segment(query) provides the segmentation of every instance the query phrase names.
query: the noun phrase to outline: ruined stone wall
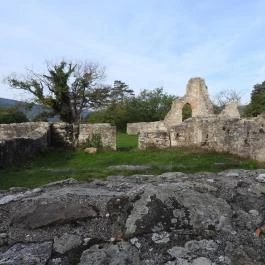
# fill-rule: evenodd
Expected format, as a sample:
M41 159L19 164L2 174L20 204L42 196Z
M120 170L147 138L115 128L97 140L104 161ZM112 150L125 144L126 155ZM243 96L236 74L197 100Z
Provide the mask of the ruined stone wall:
M49 124L41 122L36 123L30 122L32 123L8 124L0 124L0 169L14 164L19 161L24 157L31 156L42 150L46 149L49 143Z
M89 124L80 124L79 127L75 125L66 123L56 123L51 125L51 146L66 146L71 147L80 144L84 143L87 139L87 138L91 138L94 133L101 136L102 143L104 148L109 148L116 151L116 127L111 125L107 123Z
M98 134L101 136L103 147L113 149L111 150L116 150L116 128L115 126L111 126L111 124L105 123L100 123L98 124L81 124L79 130L79 132L78 143L81 144L85 142L87 138L91 138L93 134Z
M145 131L141 131L138 138L138 145L139 149L144 150L148 148L159 148L161 149L168 148L171 146L170 141L170 136L168 132L166 131L148 131L150 132Z
M74 128L72 124L71 124L60 122L52 124L51 125L51 145L57 147L63 147L61 146L69 147L73 146L74 138Z
M186 89L186 93L183 97L175 99L172 103L172 105L170 110L163 121L150 122L128 123L127 126L127 134L138 134L142 131L149 131L147 132L156 131L165 131L172 126L177 125L182 123L182 111L185 104L190 104L192 111L192 117L205 117L214 116L213 105L212 105L204 79L197 77L190 79L187 85ZM232 117L234 115L239 115L235 105L229 105L225 112L221 113L224 117L230 114L233 109Z
M190 104L192 111L192 117L203 117L210 116L214 114L213 109L213 105L212 105L204 79L197 77L191 78L188 82L186 89L186 93L184 96L173 101L171 109L166 116L164 121L167 127L169 127L180 124L182 121L182 110L185 104Z
M141 132L139 138L139 148L144 149L155 146L159 148L171 147L196 146L209 150L213 150L219 152L226 152L241 156L241 157L254 159L260 161L265 161L265 117L260 117L253 119L229 119L216 116L217 117L201 118L191 118L180 124L171 128L166 136L164 132L155 131L153 132ZM170 140L162 141L163 138Z
M45 150L48 146L61 147L75 147L78 143L82 144L86 139L94 134L100 134L104 148L109 148L116 151L116 127L112 126L109 124L81 124L80 127L71 124L63 123L57 123L51 124L43 122L27 122L29 123L7 124L0 124L0 169L14 164L22 158L34 155L42 150Z
M131 135L135 135L140 133L140 131L166 131L167 129L163 121L158 121L154 122L145 122L131 123L127 123L127 134Z

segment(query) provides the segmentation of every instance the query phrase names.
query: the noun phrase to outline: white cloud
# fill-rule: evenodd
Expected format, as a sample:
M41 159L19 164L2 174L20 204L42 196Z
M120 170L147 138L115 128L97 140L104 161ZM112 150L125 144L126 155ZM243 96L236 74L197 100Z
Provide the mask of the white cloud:
M236 0L219 2L206 0L202 1L160 1L99 1L95 2L71 1L48 1L44 2L36 1L23 2L13 0L6 2L3 7L0 22L0 77L13 72L24 72L25 67L33 68L37 71L44 71L46 60L52 61L63 58L76 59L87 59L99 62L107 67L108 82L112 82L116 79L123 80L137 91L144 88L153 88L162 86L171 94L182 95L185 91L186 84L189 78L195 76L201 76L205 78L212 96L221 90L233 88L245 91L244 101L248 101L248 96L254 84L264 80L265 58L265 53L260 44L264 43L263 30L265 24L262 11L265 6L260 0L253 3L243 3ZM8 91L5 86L0 86L0 97L18 97L12 90Z

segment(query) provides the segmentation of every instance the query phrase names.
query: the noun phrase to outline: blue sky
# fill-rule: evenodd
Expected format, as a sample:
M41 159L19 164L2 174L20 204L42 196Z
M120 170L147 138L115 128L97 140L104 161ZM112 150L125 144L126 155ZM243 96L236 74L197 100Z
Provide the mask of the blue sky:
M63 59L84 60L96 62L105 66L107 76L105 82L110 84L115 80L122 80L138 93L142 89L151 89L163 86L167 93L182 96L185 92L186 83L190 77L201 76L205 79L212 97L220 91L228 89L234 89L240 92L243 98L243 102L247 102L253 85L265 81L265 18L264 14L265 6L265 0L240 1L236 0L144 0L41 0L0 0L0 76L1 80L10 73L24 74L27 67L39 72L45 72L45 62L53 62ZM19 91L8 88L6 84L0 84L0 97L20 99L29 97Z

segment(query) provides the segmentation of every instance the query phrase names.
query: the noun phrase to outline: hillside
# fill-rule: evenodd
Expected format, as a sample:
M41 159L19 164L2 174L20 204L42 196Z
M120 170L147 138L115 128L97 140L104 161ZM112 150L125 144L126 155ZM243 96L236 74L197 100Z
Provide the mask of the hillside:
M3 108L16 107L21 111L26 114L27 118L30 119L31 119L39 113L46 110L50 110L46 107L38 104L33 104L33 106L31 107L29 107L28 103L21 101L11 99L1 98L0 99L0 109L1 107Z
M34 117L39 113L43 111L49 111L49 108L39 104L32 104L34 105L30 108L29 109L29 104L25 102L11 99L4 98L0 98L0 108L18 107L19 110L26 114L27 118L30 120ZM86 109L84 109L82 113L82 117L86 117L90 112L90 110Z

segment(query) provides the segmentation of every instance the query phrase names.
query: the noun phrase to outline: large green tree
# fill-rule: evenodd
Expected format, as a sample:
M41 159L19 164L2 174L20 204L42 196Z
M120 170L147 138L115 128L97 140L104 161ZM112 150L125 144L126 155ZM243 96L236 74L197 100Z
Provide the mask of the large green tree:
M254 87L251 93L251 100L247 107L245 108L245 112L246 116L250 117L254 117L262 113L263 112L265 112L265 81L260 84L258 84L254 85Z
M88 117L88 121L93 123L100 122L109 122L117 126L118 130L125 131L128 122L140 122L147 121L145 122L163 120L165 116L170 109L172 102L176 97L169 95L163 91L163 88L158 88L151 90L142 90L138 96L134 96L132 91L126 85L126 93L122 96L118 96L119 100L114 101L110 101L109 105L102 109L94 112Z
M59 115L62 121L72 123L76 123L80 121L81 112L85 108L90 107L97 108L103 105L109 94L109 89L99 83L104 76L104 68L96 64L84 62L75 63L71 62L62 61L47 67L47 73L36 73L30 70L24 78L20 79L11 75L6 79L12 88L21 89L31 93L34 97L35 102L40 103L51 108L54 112L54 113Z

